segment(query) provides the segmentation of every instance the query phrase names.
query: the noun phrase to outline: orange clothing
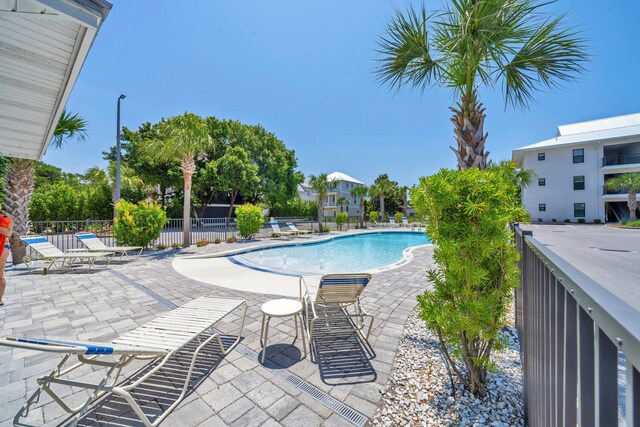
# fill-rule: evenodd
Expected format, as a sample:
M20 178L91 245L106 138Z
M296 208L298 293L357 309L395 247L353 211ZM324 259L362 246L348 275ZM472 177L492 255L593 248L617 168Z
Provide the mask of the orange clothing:
M3 227L8 228L8 227L11 223L12 219L6 216L0 216L0 227ZM6 242L7 237L5 235L1 234L0 235L0 252L2 251Z

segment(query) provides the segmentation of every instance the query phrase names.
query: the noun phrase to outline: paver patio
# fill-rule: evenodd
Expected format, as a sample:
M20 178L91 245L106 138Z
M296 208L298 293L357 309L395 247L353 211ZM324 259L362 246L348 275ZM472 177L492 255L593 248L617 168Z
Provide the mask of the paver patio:
M194 390L162 425L199 426L236 425L240 426L279 425L289 426L354 425L373 416L382 396L406 319L416 304L415 296L427 287L426 271L432 264L431 247L414 249L414 260L398 268L375 274L362 299L364 307L377 318L369 340L375 355L368 354L362 342L349 337L340 337L339 350L326 340L317 341L318 357L314 361L301 355L299 338L293 347L294 325L290 319L272 319L267 358L265 365L259 364L261 315L260 306L274 296L245 293L194 281L179 274L171 266L175 251L151 252L136 261L113 265L102 271L40 274L18 269L9 271L5 307L0 310L0 336L22 336L107 341L152 319L157 315L202 295L242 297L249 302L249 311L241 345L222 360L213 353L199 364L199 369L192 382ZM2 347L0 351L0 421L2 426L11 424L12 418L36 387L36 377L49 373L60 361L60 356ZM133 425L136 421L119 402L108 398L97 405L80 424ZM31 413L27 420L35 424L57 425L68 417L58 406L46 399L48 403ZM337 350L348 353L351 366L341 366L332 356ZM235 326L240 317L236 314L228 317L218 328L224 332ZM179 357L174 361L178 369L157 380L158 384L174 380L171 375L181 375ZM162 405L172 397L165 389L165 395L148 404ZM231 245L210 246L198 251L214 251L229 249ZM66 395L79 402L84 394L67 390ZM125 376L135 375L144 365L130 366ZM89 370L84 370L84 379L94 374ZM356 414L350 423L345 416ZM262 245L272 243L268 240L255 244ZM342 416L335 410L342 405ZM155 394L154 385L147 392Z

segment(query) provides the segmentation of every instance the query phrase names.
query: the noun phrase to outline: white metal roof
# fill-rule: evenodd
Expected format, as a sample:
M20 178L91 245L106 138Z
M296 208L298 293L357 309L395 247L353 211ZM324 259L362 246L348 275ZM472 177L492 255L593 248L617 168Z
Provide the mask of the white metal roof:
M348 175L337 171L332 173L327 176L328 181L343 181L350 182L358 184L363 184L362 182Z
M111 4L102 0L0 0L0 155L39 160L45 153L57 122L64 108L93 41L101 25L111 9Z
M511 159L517 163L521 163L525 152L570 145L581 145L608 141L613 140L624 140L630 138L640 138L640 113L566 125L558 126L558 136L513 150Z
M640 125L640 113L631 114L594 120L558 126L557 131L557 136L562 136L610 130L614 129Z

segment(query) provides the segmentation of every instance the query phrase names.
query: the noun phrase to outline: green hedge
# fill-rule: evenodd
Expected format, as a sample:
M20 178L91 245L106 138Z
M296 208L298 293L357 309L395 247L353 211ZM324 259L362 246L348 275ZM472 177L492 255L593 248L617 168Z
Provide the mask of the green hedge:
M148 203L143 201L136 204L131 203L121 199L116 205L117 216L114 220L114 233L117 243L123 245L142 246L147 247L150 243L159 238L162 230L167 221L165 209L155 202Z
M236 224L241 236L245 238L249 238L260 232L264 221L262 214L262 210L260 207L247 203L244 204L235 208L236 218Z

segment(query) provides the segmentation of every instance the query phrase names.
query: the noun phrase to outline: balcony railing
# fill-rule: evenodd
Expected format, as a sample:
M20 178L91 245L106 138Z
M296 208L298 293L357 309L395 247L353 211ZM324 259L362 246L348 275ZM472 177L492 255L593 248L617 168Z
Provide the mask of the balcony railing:
M611 190L609 189L605 186L603 186L602 189L602 194L605 195L626 195L628 194L628 190L624 189L622 190Z
M640 153L632 153L630 154L609 154L605 155L602 159L602 166L626 165L631 164L640 164Z
M521 285L516 291L516 323L520 337L524 379L525 425L534 426L601 426L640 426L640 313L618 297L585 275L534 238L531 232L523 230L517 225L513 227L516 246L520 253ZM622 365L626 374L619 379L619 369Z

